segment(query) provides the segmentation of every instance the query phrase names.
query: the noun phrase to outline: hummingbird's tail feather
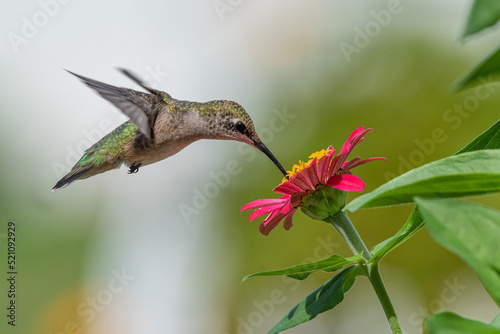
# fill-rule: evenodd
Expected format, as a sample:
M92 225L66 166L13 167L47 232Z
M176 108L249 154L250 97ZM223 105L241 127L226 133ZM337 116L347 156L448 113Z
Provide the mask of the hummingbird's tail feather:
M69 173L62 178L51 190L54 191L64 187L77 180L88 178L107 171L119 168L123 163L130 164L124 160L126 152L130 150L128 147L134 145L136 136L143 137L135 124L130 121L126 121L114 130L106 135L93 145L87 149L79 160L72 168Z
M66 175L60 180L57 183L52 189L53 192L57 190L65 187L80 178L86 173L94 167L91 165L87 165L85 166L76 166Z
M71 171L60 180L57 183L52 189L52 192L65 187L77 180L85 179L96 175L102 173L118 168L124 163L120 160L112 162L104 162L99 165L95 165L92 163L81 165L79 161L71 170Z

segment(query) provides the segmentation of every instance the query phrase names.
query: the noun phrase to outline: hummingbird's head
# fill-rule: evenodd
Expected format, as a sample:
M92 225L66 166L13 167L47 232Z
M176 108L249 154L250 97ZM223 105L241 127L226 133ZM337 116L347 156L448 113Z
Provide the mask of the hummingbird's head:
M232 101L222 100L224 101L210 101L217 105L216 111L217 117L211 119L211 125L217 133L216 137L219 139L228 139L243 142L252 146L258 149L269 157L285 176L288 175L286 171L272 153L264 144L256 132L253 122L249 115L240 104Z

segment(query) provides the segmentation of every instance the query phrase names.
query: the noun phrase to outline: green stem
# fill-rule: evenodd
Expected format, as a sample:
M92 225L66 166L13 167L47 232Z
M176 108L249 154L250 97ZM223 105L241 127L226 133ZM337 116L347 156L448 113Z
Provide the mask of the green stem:
M362 257L365 263L369 261L371 257L371 254L365 245L357 231L348 217L345 212L340 212L340 213L332 217L327 218L326 221L331 224L339 233L346 242L349 247L355 255L362 253Z
M341 212L333 217L326 218L325 221L333 225L336 230L337 230L355 255L362 253L363 262L361 264L365 271L383 308L385 314L388 320L391 330L393 334L402 334L403 332L399 324L399 322L391 301L381 278L378 268L378 263L367 264L372 256L354 226L345 212Z
M368 277L382 306L387 319L388 319L389 325L391 329L394 334L402 334L403 332L400 326L399 321L396 314L386 289L379 272L377 263L369 265L368 271L369 273Z

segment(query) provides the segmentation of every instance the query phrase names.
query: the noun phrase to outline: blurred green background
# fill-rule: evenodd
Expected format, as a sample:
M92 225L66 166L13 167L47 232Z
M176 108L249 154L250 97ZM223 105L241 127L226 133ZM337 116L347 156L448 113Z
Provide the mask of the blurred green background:
M119 125L126 118L61 68L118 86L135 86L113 69L118 66L133 69L151 85L181 99L195 100L230 99L240 102L252 116L264 142L287 168L330 144L339 149L353 129L361 125L375 129L354 152L361 157L386 156L389 161L369 163L356 170L369 191L407 170L453 154L499 119L500 86L495 84L454 94L449 87L495 47L500 35L495 29L466 41L459 41L471 1L382 1L336 2L264 1L121 2L31 1L8 3L0 15L2 28L1 127L0 221L1 273L7 277L6 246L7 221L17 222L17 326L12 328L2 313L1 331L16 333L264 333L272 327L286 312L332 275L318 272L302 282L273 278L254 278L242 283L240 278L252 272L281 268L338 253L345 256L351 254L334 229L297 212L290 232L279 226L267 238L258 232L259 221L248 222L248 213L240 214L241 206L257 198L273 198L272 188L282 180L277 169L264 155L236 142L199 141L171 158L127 176L124 168L85 180L52 194L49 190L72 165L76 155L111 128ZM382 275L406 333L421 333L421 321L430 313L448 310L489 322L498 311L471 270L459 259L435 243L425 229L390 254L381 264ZM366 279L360 277L340 307L286 333L385 333L389 331L381 308ZM358 211L350 216L369 248L394 234L407 219L411 206ZM500 195L470 199L499 209ZM1 309L7 308L7 286L5 278L0 285ZM237 166L235 173L224 179L231 167ZM437 130L440 140L432 139Z

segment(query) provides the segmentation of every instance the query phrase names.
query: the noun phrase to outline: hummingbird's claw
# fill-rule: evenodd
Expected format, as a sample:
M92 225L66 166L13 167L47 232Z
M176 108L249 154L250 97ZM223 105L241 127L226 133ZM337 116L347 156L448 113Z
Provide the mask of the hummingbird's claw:
M141 163L134 163L129 167L128 174L137 173L139 169L139 167L143 164Z

